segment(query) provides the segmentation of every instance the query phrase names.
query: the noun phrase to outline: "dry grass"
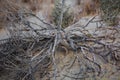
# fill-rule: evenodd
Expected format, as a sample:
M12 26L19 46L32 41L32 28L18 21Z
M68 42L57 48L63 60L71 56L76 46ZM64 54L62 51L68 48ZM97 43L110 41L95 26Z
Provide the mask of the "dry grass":
M54 0L21 0L21 4L22 3L26 6L27 4L27 6L30 10L35 11L35 12L40 10L41 9L42 9L45 4L50 3L48 4L54 3Z
M7 23L9 22L8 17L9 14L11 13L15 15L17 15L17 14L20 9L25 8L34 12L35 13L36 13L41 10L43 14L44 17L50 22L51 22L51 19L52 11L54 7L54 0L48 0L50 1L46 0L20 0L18 1L14 0L8 1L10 0L3 0L5 1L0 1L0 27L4 26L7 21ZM73 14L75 18L75 19L79 20L82 16L93 15L97 13L98 13L99 9L98 11L99 5L99 0L84 0L83 3L80 4L80 8L79 6L74 10L75 14ZM76 11L77 9L80 10L82 7L82 12L80 11Z
M24 6L27 6L27 8L35 12L39 10L41 7L42 2L43 4L43 0L22 0L21 3L23 3Z
M11 2L7 0L3 0L5 1L0 1L0 21L1 27L5 24L7 23L5 22L9 21L9 18L7 18L13 15L11 14L15 15L16 15L16 14L20 8L20 5L16 4L15 0L11 0Z
M100 9L99 4L100 6L99 0L80 0L82 1L78 0L75 6L71 7L72 13L73 11L74 18L74 22L78 21L81 17L90 16L92 16L100 13L100 11L99 7Z
M98 13L99 1L100 0L84 0L83 4L82 8L83 6L83 15L93 15L97 13Z
M20 10L22 11L23 9L27 9L24 11L28 10L26 11L31 11L36 14L39 10L42 10L44 15L46 12L47 14L46 18L47 16L49 18L51 14L52 10L51 12L52 9L50 9L54 6L51 6L51 3L55 2L52 0L18 0L20 1L14 0L9 0L11 1L7 0L0 0L0 28L3 28L1 27L6 26L6 23L10 22L10 19L7 17L15 18L15 17L18 18L18 16L17 16ZM47 7L44 6L48 5L47 6ZM47 12L45 11L48 10ZM12 14L12 17L11 16Z

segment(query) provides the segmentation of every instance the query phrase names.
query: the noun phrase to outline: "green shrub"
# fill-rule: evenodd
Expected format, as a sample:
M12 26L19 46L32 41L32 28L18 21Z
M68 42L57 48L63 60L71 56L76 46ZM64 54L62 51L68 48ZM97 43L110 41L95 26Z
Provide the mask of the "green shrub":
M73 16L71 11L70 13L70 9L68 7L64 6L63 13L62 26L62 28L68 27L72 22L73 20ZM61 8L62 4L57 0L56 0L54 10L53 8L52 17L52 22L56 25L58 25L60 20L60 17L62 9Z

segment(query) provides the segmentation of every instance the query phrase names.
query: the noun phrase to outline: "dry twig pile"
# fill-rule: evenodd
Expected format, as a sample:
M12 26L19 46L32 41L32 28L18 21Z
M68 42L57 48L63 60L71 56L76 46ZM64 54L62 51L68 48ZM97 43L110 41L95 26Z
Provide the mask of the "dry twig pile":
M58 25L56 26L47 22L46 22L35 15L31 13L25 12L18 12L19 15L23 15L24 16L19 16L20 19L18 21L13 17L12 16L12 20L7 28L11 35L9 39L0 40L0 71L4 71L5 70L9 72L13 72L13 75L11 74L8 75L12 76L12 80L14 79L17 80L36 80L36 74L39 73L39 80L46 80L46 77L48 80L51 79L58 80L58 78L61 72L59 70L57 60L62 61L55 56L59 54L57 52L59 49L65 51L65 55L69 55L69 51L73 51L73 56L74 58L69 61L69 64L64 64L65 69L71 69L73 65L74 65L77 61L80 69L78 73L74 74L68 71L66 72L68 73L75 76L71 76L64 74L63 80L66 77L77 80L91 78L89 77L97 79L98 76L102 77L105 73L102 68L101 62L97 60L100 58L104 63L109 63L112 65L116 65L116 71L120 70L120 67L118 65L120 61L120 43L119 41L120 27L119 25L115 27L98 27L95 32L100 32L101 30L105 31L109 31L109 36L107 33L101 36L96 35L89 33L90 32L84 28L96 17L94 17L84 26L80 26L78 22L64 29L62 29L62 23L64 2L66 0L62 0L61 13ZM24 15L30 16L34 17L47 26L45 27L44 27L39 24L34 23L29 21ZM39 27L39 29L35 29L33 25L35 25Z

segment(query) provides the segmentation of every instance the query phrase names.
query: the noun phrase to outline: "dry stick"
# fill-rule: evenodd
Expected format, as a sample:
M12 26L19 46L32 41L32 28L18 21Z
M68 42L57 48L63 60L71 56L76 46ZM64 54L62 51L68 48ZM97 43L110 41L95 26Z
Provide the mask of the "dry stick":
M41 62L48 56L46 55L40 57L42 58L36 63L34 67L32 67L32 73L33 75L37 67L40 63ZM30 76L30 72L28 73L24 76L22 80L26 80L25 79L29 74ZM31 66L30 69L31 71ZM33 78L34 78L34 77L33 76Z
M73 25L66 28L64 30L68 32L76 29L77 27L77 31L79 28L80 32L84 32L82 30L82 28L85 30L84 28L88 26L93 19L95 19L96 15L94 16L88 20L88 22L83 26L77 24L81 23L79 21L73 24ZM68 29L70 28L74 28L72 30Z
M87 27L94 18L95 20L96 15L94 16L90 19L89 20L84 26L79 28L78 26L78 30L77 28L76 31L80 31L80 32L85 35L87 34L83 32L86 31L90 34L88 30L85 29L85 27ZM75 27L77 26L74 26L75 24L79 23L77 22L74 24L73 25L73 27ZM76 30L74 29L70 30L67 32L71 31ZM80 29L83 28L85 30ZM68 28L64 29L67 30L67 29ZM77 35L77 34L76 33L76 35Z
M70 64L67 68L67 69L71 69L73 66L77 58L76 55L73 60L73 62L72 60Z
M77 73L77 77L67 75L63 74L64 78L67 77L74 79L84 79L90 77L87 75L83 76L79 76L80 72L78 73ZM81 62L81 61L78 55L77 54L77 49L75 52L75 58L71 66L72 67L76 60L76 59L80 62ZM66 71L71 74L73 73ZM81 65L79 62L80 67ZM72 74L75 75L76 75L76 74Z
M23 79L24 79L26 75L26 77L29 75L31 75L32 80L36 80L35 79L33 72L32 61L32 59L30 59L29 66L29 73L25 75ZM35 44L35 41L27 51L28 55L30 52L31 58L32 56L32 50Z
M55 51L57 44L57 40L58 42L57 35L59 34L56 34L53 47L52 52L52 57L55 70L54 71L54 80L58 80L56 78L57 71L57 68L55 60Z
M29 14L35 17L43 23L51 27L52 28L54 28L54 25L51 24L42 20L42 19L34 14L30 13L23 13L25 14Z
M84 80L84 79L89 77L90 76L86 75L79 77L75 77L63 74L63 76L67 77L74 80Z
M60 31L62 29L62 25L63 15L64 12L63 11L65 0L62 0L62 4L61 11L60 19L58 25L58 30Z
M63 38L61 36L61 32L60 32L62 28L62 24L63 14L63 9L65 0L62 0L62 4L61 11L60 19L58 25L58 32L56 34L54 43L52 51L52 55L54 67L55 68L54 75L54 80L57 80L56 77L57 72L57 68L55 60L55 51L56 47L60 42L59 38Z
M87 24L84 25L83 28L87 27L94 18L95 20L96 15L92 17L87 23Z
M42 49L39 53L31 58L31 61L37 60L36 59L39 55L45 51L45 49Z
M39 24L29 21L27 22L31 22L29 23L33 24L42 28L43 29L47 29L43 27L45 26L42 26Z
M90 60L85 53L84 49L85 48L81 47L81 50L85 58L86 59L93 63L94 64L98 66L99 70L97 75L99 76L101 72L101 66L97 63L93 61L95 60ZM93 56L94 58L96 57L94 56Z
M22 23L28 26L26 27L28 27L38 35L40 35L40 33L34 30L34 29L30 24L30 22L26 21L28 22Z
M32 61L33 60L30 60L29 65L29 75L31 76L32 80L36 80L35 79L33 72ZM28 49L27 53L30 54L28 53L32 54L31 49L32 49L34 44L33 44L30 49ZM31 54L31 56L32 56L32 55Z

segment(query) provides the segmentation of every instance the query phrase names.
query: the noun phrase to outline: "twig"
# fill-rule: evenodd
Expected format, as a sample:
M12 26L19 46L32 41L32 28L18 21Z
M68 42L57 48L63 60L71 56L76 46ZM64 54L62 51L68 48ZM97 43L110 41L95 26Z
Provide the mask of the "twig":
M65 0L62 0L61 13L59 17L60 17L58 25L58 30L60 31L62 29L62 25L63 15L64 12L63 11Z
M83 27L83 28L87 27L92 20L95 19L96 15L92 17Z

